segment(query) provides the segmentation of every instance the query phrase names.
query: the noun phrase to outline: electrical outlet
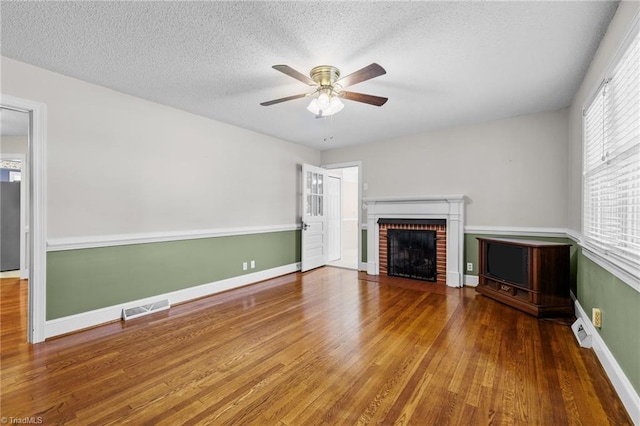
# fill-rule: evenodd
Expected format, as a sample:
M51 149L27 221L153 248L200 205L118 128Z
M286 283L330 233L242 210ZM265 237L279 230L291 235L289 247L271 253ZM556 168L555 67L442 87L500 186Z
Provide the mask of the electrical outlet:
M256 267L255 260L251 260L250 264L250 268L253 269Z
M601 328L602 326L602 314L600 309L598 308L593 308L592 311L592 322L595 327Z
M469 262L466 265L466 270L470 272L473 271L473 263Z
M248 269L248 265L247 262L243 262L242 267L244 272L245 271Z

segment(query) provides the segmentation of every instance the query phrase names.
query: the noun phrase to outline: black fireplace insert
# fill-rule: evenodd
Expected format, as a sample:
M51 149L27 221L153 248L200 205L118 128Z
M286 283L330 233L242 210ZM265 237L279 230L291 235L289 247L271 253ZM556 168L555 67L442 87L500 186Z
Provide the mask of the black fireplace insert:
M436 281L436 231L432 230L417 230L395 229L387 229L387 271L389 276L393 276L409 278L428 281Z

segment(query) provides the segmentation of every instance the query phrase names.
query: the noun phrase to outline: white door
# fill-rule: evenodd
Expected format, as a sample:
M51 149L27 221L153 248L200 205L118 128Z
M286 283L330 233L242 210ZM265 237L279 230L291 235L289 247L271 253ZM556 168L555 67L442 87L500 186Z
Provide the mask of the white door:
M325 186L327 175L327 171L321 168L303 163L302 170L302 181L303 185L302 208L301 267L302 272L325 265L328 260L328 233L325 197Z
M328 261L330 262L338 260L342 258L342 178L338 175L331 174L327 176L326 195L326 211L328 216L327 220L328 232Z

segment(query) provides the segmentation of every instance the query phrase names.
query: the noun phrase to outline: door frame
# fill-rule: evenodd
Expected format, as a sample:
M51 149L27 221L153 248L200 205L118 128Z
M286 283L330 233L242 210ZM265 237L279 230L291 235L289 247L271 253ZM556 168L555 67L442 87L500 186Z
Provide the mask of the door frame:
M21 164L20 169L22 178L20 184L20 234L19 239L20 261L20 279L28 279L27 258L27 244L26 235L27 231L26 202L28 195L28 191L27 191L29 183L28 176L28 169L25 154L0 153L0 160L18 160Z
M357 195L358 203L361 207L362 210L363 172L362 161L358 160L349 162L326 164L320 166L330 171L333 169L338 169L354 167L358 167L358 184ZM362 271L366 271L367 267L366 262L362 262L362 230L367 228L363 226L362 217L362 212L359 211L357 223L358 235L357 234L358 244L358 270Z
M29 214L29 235L30 259L29 266L27 339L31 344L45 341L46 304L46 178L46 104L3 94L0 94L0 106L18 111L29 113L29 133L26 165L28 172L30 205Z

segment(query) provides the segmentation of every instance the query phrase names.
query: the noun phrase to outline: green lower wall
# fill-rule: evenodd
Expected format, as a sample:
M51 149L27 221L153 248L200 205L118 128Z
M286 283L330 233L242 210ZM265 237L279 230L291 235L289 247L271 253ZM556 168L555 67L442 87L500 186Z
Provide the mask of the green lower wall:
M602 327L597 331L631 383L637 393L640 394L640 293L603 268L584 256L580 249L578 265L578 300L587 315L591 315L592 308L599 308L602 313Z
M279 232L119 246L47 252L47 305L46 319L50 320L191 287L295 263L300 261L300 230ZM256 268L243 271L241 263L256 260Z
M367 242L367 230L361 230L361 262L366 263L368 258L367 249L368 251Z

